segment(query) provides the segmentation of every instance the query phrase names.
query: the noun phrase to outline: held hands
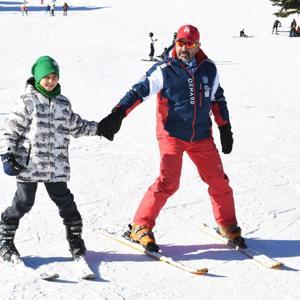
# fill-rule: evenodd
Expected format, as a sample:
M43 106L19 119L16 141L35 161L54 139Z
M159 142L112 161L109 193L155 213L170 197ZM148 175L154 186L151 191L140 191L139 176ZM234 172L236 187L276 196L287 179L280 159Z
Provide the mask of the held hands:
M222 151L224 154L228 154L232 151L233 141L233 134L231 130L231 125L229 124L222 127L219 127L221 143L222 147Z
M122 122L123 118L124 118L126 113L125 112L122 108L118 107L117 107L113 109L111 113L100 121L97 127L97 135L102 136L111 141L113 141L114 137L114 136L120 129Z
M7 154L1 155L1 159L3 164L3 168L5 173L10 176L17 176L24 168L23 166L18 163L15 159L15 158L14 154L10 153L5 153Z

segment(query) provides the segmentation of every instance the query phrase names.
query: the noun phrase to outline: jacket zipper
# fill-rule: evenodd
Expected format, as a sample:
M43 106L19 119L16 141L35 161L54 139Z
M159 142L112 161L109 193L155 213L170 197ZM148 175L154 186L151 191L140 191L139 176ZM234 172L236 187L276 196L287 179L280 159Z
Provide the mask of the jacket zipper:
M49 165L49 176L51 182L51 165L50 161L51 163L50 158L50 148L51 132L51 98L49 98L49 136L48 143L49 147L48 152L49 150L48 154L49 153L48 157Z
M30 158L31 150L32 147L30 143L29 148L26 162L26 166L28 166Z
M200 108L202 105L202 85L200 82L200 89L199 102Z
M196 95L195 80L194 74L189 71L184 65L185 64L181 64L186 71L192 76L193 84L194 102L194 116L192 124L192 135L190 141L191 142L193 142L193 139L195 135L195 130L196 112L197 99ZM202 106L202 102L201 93L200 94L200 106ZM200 85L200 92L201 90L201 83ZM198 65L197 69L198 69L200 65Z
M194 116L192 126L192 134L190 142L193 142L193 139L195 135L195 130L196 114L196 110L197 106L196 108L197 103L196 98L197 100L196 96L196 92L195 85L194 75L192 75L193 83L194 100Z

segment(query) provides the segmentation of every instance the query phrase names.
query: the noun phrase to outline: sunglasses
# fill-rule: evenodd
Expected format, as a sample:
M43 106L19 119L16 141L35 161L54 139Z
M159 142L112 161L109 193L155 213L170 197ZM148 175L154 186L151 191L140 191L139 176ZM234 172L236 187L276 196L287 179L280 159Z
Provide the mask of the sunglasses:
M180 47L183 47L184 46L188 49L192 49L196 47L196 42L185 42L178 40L180 41L176 41L176 45Z

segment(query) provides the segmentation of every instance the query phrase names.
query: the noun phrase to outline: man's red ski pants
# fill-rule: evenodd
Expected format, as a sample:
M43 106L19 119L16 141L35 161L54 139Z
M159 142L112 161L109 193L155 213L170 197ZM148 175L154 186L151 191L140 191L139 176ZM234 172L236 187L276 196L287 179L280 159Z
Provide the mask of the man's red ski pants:
M202 180L208 185L208 191L212 204L214 216L217 224L225 226L228 225L237 224L235 212L233 194L228 178L224 172L221 160L217 149L212 138L207 139L195 142L188 142L172 137L164 137L159 139L159 145L161 158L160 169L160 174L155 183L151 185L145 194L136 212L133 222L140 225L146 226L151 229L155 226L155 221L160 211L165 204L168 198L176 192L179 187L183 154L185 150L194 163Z

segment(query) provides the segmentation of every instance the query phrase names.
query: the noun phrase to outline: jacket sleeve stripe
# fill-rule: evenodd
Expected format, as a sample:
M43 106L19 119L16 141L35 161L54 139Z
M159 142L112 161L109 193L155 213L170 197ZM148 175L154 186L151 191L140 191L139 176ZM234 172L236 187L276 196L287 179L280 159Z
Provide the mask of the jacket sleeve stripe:
M123 98L121 99L117 105L125 110L127 114L137 106L144 101L154 94L158 92L162 89L163 85L163 77L161 69L158 65L155 65L147 72L145 76L142 77L138 83L133 86L131 90L127 92Z

